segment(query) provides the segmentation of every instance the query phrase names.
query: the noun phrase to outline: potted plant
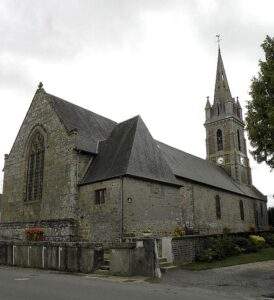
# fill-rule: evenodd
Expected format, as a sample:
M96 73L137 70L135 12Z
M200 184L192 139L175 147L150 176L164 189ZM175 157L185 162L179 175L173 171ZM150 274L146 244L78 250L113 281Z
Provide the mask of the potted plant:
M42 228L32 227L34 228L29 228L25 230L25 233L27 240L32 241L43 241L44 239L44 229Z

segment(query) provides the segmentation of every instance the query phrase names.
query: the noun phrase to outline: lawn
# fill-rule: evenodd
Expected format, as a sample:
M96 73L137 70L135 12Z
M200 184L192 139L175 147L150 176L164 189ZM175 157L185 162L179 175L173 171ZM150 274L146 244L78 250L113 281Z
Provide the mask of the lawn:
M225 267L230 266L256 262L270 260L274 260L274 248L265 248L256 253L244 254L243 254L236 256L227 257L226 259L217 261L209 262L195 262L181 266L181 268L196 271L208 269Z

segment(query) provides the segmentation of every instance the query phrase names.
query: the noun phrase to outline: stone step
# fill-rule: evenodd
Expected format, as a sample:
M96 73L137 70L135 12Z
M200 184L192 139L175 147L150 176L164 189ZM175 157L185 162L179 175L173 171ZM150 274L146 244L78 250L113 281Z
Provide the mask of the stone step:
M167 271L173 270L177 268L177 266L173 265L168 266L160 267L161 272L164 273L169 272Z
M160 267L174 266L173 265L173 263L169 262L165 261L167 262L161 262L159 263Z
M109 270L106 270L98 269L94 271L94 274L103 275L109 275L110 274Z
M162 263L167 262L167 259L163 257L159 257L159 263L161 263L164 262Z
M102 264L107 265L109 266L110 264L110 259L105 259L104 257L104 263Z
M102 270L109 270L109 265L103 265L99 268Z
M104 253L104 258L106 259L110 259L110 253Z

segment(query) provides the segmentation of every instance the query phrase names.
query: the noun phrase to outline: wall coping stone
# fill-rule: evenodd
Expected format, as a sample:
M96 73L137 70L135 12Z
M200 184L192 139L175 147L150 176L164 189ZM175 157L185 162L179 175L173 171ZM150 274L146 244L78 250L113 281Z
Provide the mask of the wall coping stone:
M274 230L258 230L255 232L250 232L246 231L242 232L238 232L223 234L213 234L195 235L186 235L179 237L172 237L172 240L181 240L186 239L203 238L217 237L226 236L244 235L253 235L265 233L274 233Z

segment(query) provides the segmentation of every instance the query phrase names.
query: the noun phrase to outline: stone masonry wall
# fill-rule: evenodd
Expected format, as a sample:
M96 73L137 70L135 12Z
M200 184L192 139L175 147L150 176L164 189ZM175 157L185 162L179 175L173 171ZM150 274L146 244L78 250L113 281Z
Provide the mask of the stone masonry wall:
M32 222L18 222L4 223L0 223L0 240L12 240L17 241L21 240L22 241L26 240L25 231L27 229L37 227L44 229L44 239L47 241L75 241L78 237L77 225L75 221L71 219L64 219L62 220L51 220Z
M190 198L185 200L186 206L189 205L189 209L190 211L192 201L194 201L193 207L194 211L194 228L201 234L222 233L224 228L229 228L233 232L240 232L249 230L251 226L255 226L254 209L254 203L260 207L261 202L263 206L263 216L259 210L259 221L261 229L266 229L267 223L267 212L265 202L247 197L238 195L209 187L198 184L186 182L181 180L186 189L193 191L184 195ZM215 198L216 194L220 196L221 206L221 218L217 219L216 213ZM241 220L239 204L240 199L243 201L244 209L244 220Z
M151 229L152 233L158 236L168 236L172 235L176 227L181 226L182 222L182 207L180 191L178 187L171 186L160 183L152 182L131 178L124 178L123 185L123 200L124 198L123 208L124 222L123 220L124 234L129 235L141 236L143 231L147 229Z
M79 190L79 206L78 210L79 220L79 234L83 240L102 242L114 241L121 238L122 214L121 216L122 206L121 179L119 178L102 182L81 186ZM95 204L95 190L99 189L106 189L106 194L105 203L101 204Z
M51 219L73 218L75 215L75 202L77 178L77 155L73 148L73 136L69 136L67 132L49 103L46 94L37 92L17 136L8 158L5 160L2 214L2 218L3 222L21 221L33 221ZM28 159L27 150L28 140L30 133L38 126L42 131L45 139L45 147L43 193L41 201L27 202L26 197L27 163Z

